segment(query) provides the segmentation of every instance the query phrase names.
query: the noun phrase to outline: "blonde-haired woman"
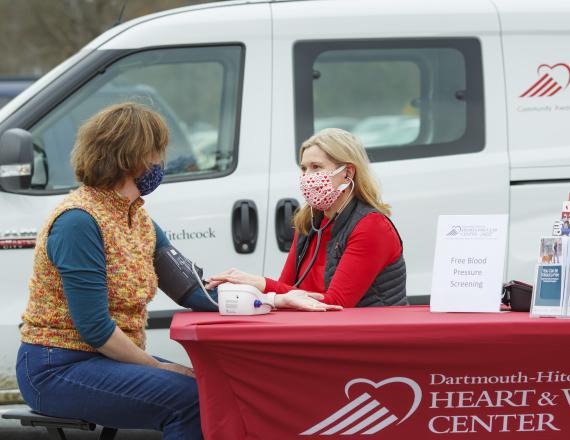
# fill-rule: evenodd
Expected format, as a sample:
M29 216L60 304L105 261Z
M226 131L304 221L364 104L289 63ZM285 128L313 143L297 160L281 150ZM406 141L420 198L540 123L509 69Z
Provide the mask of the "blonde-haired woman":
M279 294L296 291L300 296L308 292L316 292L324 295L323 303L352 307L407 305L406 290L406 270L401 239L393 223L389 219L390 207L382 202L378 185L371 171L366 153L360 141L348 131L329 127L317 133L303 143L300 149L300 188L307 203L294 216L295 235L293 243L279 280L249 274L233 269L211 277L209 287L213 287L222 282L244 283L252 285L265 292L275 292Z

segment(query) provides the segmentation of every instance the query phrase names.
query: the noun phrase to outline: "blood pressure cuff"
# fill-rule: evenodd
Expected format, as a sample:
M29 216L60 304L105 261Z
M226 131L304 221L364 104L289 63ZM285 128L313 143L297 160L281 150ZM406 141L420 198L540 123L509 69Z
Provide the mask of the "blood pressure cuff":
M160 248L156 251L154 261L154 266L158 279L158 287L178 304L184 307L184 298L200 287L199 283L192 269L192 262L183 256L177 249L169 245ZM195 265L196 271L201 280L203 274L203 270Z

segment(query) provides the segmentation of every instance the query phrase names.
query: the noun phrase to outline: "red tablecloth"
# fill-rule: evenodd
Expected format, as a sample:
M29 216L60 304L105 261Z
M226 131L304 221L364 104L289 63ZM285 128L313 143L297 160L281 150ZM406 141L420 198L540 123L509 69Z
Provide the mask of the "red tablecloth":
M312 313L281 311L257 317L224 317L214 313L181 312L175 315L171 327L171 338L181 343L189 353L198 378L204 434L207 440L260 439L264 440L373 438L406 440L444 438L477 439L570 439L570 321L550 318L532 319L525 313L471 314L433 314L425 307L347 309L340 312Z

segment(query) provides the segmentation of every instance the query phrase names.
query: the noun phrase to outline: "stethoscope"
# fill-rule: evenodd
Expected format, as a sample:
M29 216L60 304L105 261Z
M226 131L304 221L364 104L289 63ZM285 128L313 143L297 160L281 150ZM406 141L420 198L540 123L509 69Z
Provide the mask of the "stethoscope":
M352 187L348 197L344 203L326 223L325 225L320 228L316 228L314 224L314 219L312 206L310 209L311 211L311 230L317 234L317 241L315 249L307 267L299 279L299 275L300 267L311 240L312 236L307 240L301 253L298 259L295 276L296 281L293 287L298 287L304 280L313 266L316 260L320 247L323 232L330 226L344 209L351 199L351 195L354 189L354 182L351 178L351 182Z

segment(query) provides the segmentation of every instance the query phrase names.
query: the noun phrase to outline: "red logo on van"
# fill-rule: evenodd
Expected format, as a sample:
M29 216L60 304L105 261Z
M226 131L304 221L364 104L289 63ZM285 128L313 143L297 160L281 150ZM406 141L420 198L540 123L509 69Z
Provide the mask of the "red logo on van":
M521 97L550 97L555 95L562 90L566 89L570 83L570 65L563 63L557 63L559 64L552 65L542 64L538 66L537 73L540 78L530 87L519 96Z

